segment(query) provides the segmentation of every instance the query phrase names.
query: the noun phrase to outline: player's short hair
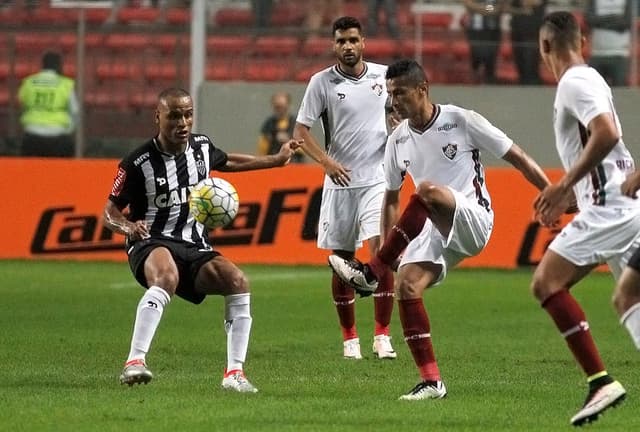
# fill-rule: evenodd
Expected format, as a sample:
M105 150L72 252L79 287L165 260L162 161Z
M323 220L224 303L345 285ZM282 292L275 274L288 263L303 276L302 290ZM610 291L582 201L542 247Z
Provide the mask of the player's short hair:
M336 34L334 33L338 30L342 31L354 28L358 29L359 33L362 33L362 26L360 22L357 18L349 16L344 16L335 20L332 26L332 36Z
M387 79L393 79L402 77L410 83L417 86L428 81L427 75L421 65L412 59L403 59L389 65L385 77Z
M190 97L190 93L182 88L174 87L169 87L160 92L158 99L159 102L171 98Z
M42 69L55 70L58 74L62 73L62 58L61 54L52 51L48 51L43 55L42 60Z
M579 23L573 13L565 11L558 11L550 13L545 16L541 25L541 29L548 31L551 35L551 42L556 48L565 49L579 49L581 36L581 31Z

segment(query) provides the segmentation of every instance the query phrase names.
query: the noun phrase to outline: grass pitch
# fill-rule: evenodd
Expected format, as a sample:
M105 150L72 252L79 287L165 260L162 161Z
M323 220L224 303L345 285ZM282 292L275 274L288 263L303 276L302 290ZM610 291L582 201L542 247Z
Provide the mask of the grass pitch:
M364 357L363 361L343 361L341 338L330 294L328 268L243 266L252 281L254 325L246 370L249 378L261 391L254 395L233 394L219 389L226 352L221 297L211 297L198 307L175 298L166 310L147 362L156 376L148 386L121 387L117 378L128 350L135 308L142 292L123 263L38 262L0 261L0 323L0 430L23 431L399 431L539 431L571 430L569 419L582 404L587 389L583 377L548 316L527 292L531 271L452 270L444 284L428 291L424 298L430 315L435 350L449 394L445 400L410 402L396 400L417 382L418 376L394 310L392 330L398 360L375 361L370 351L373 327L372 298L357 300L357 320ZM594 273L573 290L585 310L609 371L627 387L628 399L618 408L610 410L590 428L606 431L639 430L640 357L609 303L613 281L608 275Z

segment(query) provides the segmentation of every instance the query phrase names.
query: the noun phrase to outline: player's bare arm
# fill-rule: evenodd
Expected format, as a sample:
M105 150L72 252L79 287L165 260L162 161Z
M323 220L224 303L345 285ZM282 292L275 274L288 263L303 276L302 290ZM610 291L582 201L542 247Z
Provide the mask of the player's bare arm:
M281 148L277 154L259 156L239 153L229 153L228 156L227 164L218 170L228 172L237 172L271 168L284 166L288 164L294 152L291 146L299 146L298 142L293 139L282 144Z
M577 182L592 171L616 145L620 137L611 113L604 113L597 116L589 123L588 128L590 135L582 153L575 165L568 171L560 181L545 188L535 201L534 207L541 220L547 223L553 220L557 220L566 209L572 198L573 188Z
M636 193L640 187L640 170L636 170L636 171L629 175L626 179L621 186L621 190L623 194L632 198L637 199L638 197Z
M132 240L138 240L150 237L149 236L148 226L144 220L139 220L134 222L127 220L121 210L111 201L107 201L103 214L103 218L105 226L114 232L127 236Z
M294 138L298 138L301 143L300 147L313 159L321 165L322 165L328 177L336 184L342 186L348 186L350 181L349 170L344 167L332 158L327 155L325 151L321 149L317 142L311 133L309 127L300 123L296 123L294 130Z
M504 156L502 159L508 162L522 173L526 179L540 190L542 190L551 183L547 176L542 169L533 158L530 157L524 150L514 143Z

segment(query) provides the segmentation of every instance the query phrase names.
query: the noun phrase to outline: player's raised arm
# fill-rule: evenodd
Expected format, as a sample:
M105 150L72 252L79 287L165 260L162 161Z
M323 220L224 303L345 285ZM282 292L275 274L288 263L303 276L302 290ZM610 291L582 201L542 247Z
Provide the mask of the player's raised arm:
M284 166L288 164L294 153L292 145L299 146L298 142L294 140L290 140L282 145L280 150L277 154L261 155L254 155L239 153L229 153L227 163L223 166L218 168L219 171L228 172L234 172L264 169Z

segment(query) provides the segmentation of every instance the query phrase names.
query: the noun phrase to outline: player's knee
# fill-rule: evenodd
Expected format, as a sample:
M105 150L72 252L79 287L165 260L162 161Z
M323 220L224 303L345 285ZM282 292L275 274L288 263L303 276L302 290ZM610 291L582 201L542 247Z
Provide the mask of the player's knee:
M166 270L168 271L160 272L154 276L149 279L149 286L153 286L153 285L161 287L171 295L175 294L177 287L179 283L179 276L177 272L170 270Z
M229 284L229 289L231 294L240 294L249 292L249 283L248 279L242 271L238 270L230 277Z
M399 300L404 300L408 299L421 298L425 287L420 285L416 282L405 279L398 281L396 289L396 295Z
M445 202L446 198L445 193L442 187L435 184L427 181L423 181L418 185L416 189L416 193L428 207L439 204Z

